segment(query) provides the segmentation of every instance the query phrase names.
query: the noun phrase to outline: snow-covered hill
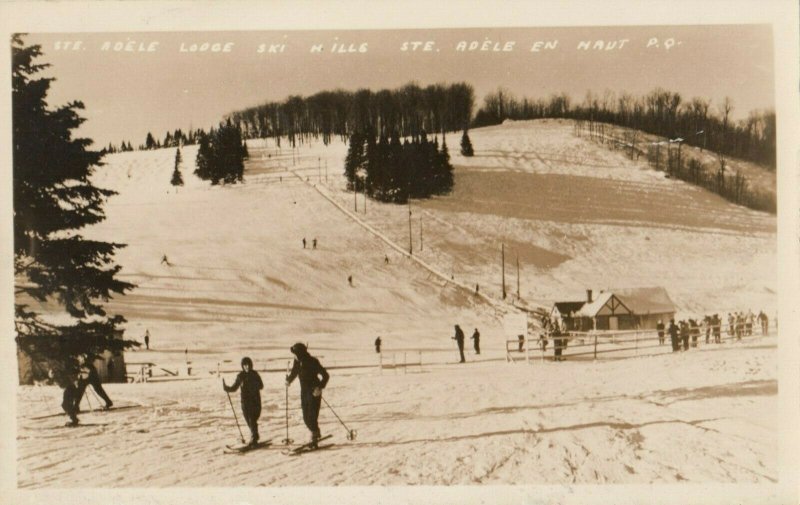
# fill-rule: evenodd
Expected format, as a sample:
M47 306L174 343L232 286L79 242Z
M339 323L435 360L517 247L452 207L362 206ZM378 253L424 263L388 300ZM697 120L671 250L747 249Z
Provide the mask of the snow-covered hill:
M687 353L593 362L506 364L502 317L500 247L506 245L506 284L512 299L516 293L516 257L521 264L520 295L530 302L543 304L582 297L585 289L664 285L684 315L752 309L774 314L776 303L776 217L732 205L718 197L630 162L622 155L573 136L569 122L536 120L470 131L475 157L457 155L457 135L447 137L456 171L454 194L404 206L378 204L346 192L341 171L346 145L305 144L294 150L253 139L243 184L213 188L191 174L197 148L183 149L185 187L170 187L175 149L109 155L93 179L98 185L119 191L106 205L107 219L85 235L127 244L117 257L123 279L139 285L130 295L113 299L108 308L127 317L127 337L140 338L149 329L152 349L127 352L127 363L150 362L185 375L185 360L191 361L193 381L108 386L115 403L136 408L83 415L81 421L98 424L74 430L55 429L61 418L29 419L59 409L56 387L19 388L19 480L22 487L214 485L528 483L774 482L777 476L775 337L694 349ZM271 449L233 460L220 454L222 445L236 440L235 424L215 370L230 378L242 355L249 355L265 373L263 433L282 439L283 373L291 343L304 341L334 372L326 397L360 436L351 443L330 411L322 409L323 432L335 434L335 448L292 461ZM450 337L457 322L468 332L481 328L483 353L460 366ZM422 361L422 366L380 372L372 342L382 335L386 362ZM292 409L292 438L305 439L298 409ZM409 206L413 260L401 253L409 248Z

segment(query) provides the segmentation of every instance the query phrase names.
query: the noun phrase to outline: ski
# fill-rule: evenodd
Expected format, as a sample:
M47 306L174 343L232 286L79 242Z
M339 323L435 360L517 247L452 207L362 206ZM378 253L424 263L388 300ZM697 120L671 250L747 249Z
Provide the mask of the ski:
M254 445L226 445L224 452L228 454L241 454L246 453L250 451L262 448L266 448L272 445L272 440L264 440L266 441L261 441Z
M309 443L301 445L292 449L281 451L286 455L299 455L308 452L312 452L316 450L327 448L332 446L334 444L330 444L323 446L319 446L318 443L324 440L326 440L332 437L332 435L327 435L322 437L314 443L309 442Z
M67 423L67 424L56 426L49 426L39 429L66 429L86 427L99 427L106 426L110 423L81 423L75 424Z
M310 447L300 450L294 450L284 454L290 456L298 456L334 447L335 444L327 444L323 445L319 445L316 447Z
M113 411L119 410L123 410L135 408L144 407L144 405L125 405L123 406L113 406L108 409L101 408L93 410L85 410L78 413L82 414L90 414ZM56 417L64 416L67 414L63 412L59 412L59 413L36 416L29 418L31 420L38 420Z

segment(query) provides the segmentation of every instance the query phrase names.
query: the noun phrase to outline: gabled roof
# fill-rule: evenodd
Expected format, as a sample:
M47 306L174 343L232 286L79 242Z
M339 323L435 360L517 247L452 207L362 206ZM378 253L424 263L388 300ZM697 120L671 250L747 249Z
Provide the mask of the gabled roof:
M645 288L637 288L615 289L611 291L620 298L627 307L637 315L672 313L677 310L664 287L647 287Z
M631 314L632 312L622 300L610 291L600 293L596 299L590 303L585 303L579 312L579 316L590 317L595 317L599 315L614 315Z
M569 316L572 312L577 312L583 307L586 302L584 301L572 301L568 302L555 302L554 306L562 316Z

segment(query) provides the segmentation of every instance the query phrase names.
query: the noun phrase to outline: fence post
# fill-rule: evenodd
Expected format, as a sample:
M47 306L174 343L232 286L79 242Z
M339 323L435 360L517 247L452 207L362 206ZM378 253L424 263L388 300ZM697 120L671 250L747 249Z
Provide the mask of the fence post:
M597 358L597 334L595 331L594 336L594 360L598 359Z
M526 364L528 364L530 363L529 354L529 341L527 333L525 336L525 348L526 360Z

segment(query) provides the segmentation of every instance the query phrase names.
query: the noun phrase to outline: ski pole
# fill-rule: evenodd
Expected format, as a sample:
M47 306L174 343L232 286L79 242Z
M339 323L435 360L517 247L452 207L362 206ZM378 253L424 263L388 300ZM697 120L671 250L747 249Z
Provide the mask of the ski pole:
M281 441L285 445L289 445L294 442L289 437L289 429L288 406L288 383L285 386L285 418L286 434L286 438ZM287 377L290 372L291 362L290 360L287 364Z
M84 395L82 395L86 398L89 408L89 409L92 413L94 410L92 403L88 394L86 394L86 389L84 389Z
M348 432L347 439L352 441L356 439L357 434L358 433L354 430L349 429L326 400L322 397L320 397L328 408L329 408L334 415Z
M244 444L245 443L245 439L241 430L241 428L238 422L238 417L236 414L235 409L232 403L229 392L226 389L226 394L228 398L231 407L235 418L237 427L239 431L242 443ZM223 380L223 386L225 386L224 379Z

